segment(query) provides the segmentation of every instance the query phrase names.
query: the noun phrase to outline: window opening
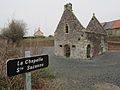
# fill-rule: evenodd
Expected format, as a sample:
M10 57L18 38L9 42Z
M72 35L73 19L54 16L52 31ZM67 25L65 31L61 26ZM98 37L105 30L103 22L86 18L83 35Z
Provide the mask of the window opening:
M78 38L78 41L80 41L80 38Z
M77 46L73 45L72 44L72 48L75 48Z
M69 29L68 24L66 24L65 29L65 33L68 33L68 27Z
M61 47L62 47L62 45L58 45Z

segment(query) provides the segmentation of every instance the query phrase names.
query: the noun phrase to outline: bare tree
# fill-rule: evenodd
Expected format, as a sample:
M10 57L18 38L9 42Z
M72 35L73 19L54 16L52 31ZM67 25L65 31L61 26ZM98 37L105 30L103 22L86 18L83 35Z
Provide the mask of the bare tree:
M6 37L7 38L9 39L7 40L12 40L14 44L15 43L18 42L22 39L26 32L26 25L23 21L17 20L11 20L11 21L8 25L8 26L2 29L2 35Z

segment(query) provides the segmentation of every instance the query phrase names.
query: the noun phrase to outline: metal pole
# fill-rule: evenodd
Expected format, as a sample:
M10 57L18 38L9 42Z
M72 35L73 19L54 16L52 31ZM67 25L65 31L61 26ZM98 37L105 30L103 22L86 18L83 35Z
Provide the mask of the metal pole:
M29 73L25 73L26 79L26 90L31 90L31 72L27 72ZM25 57L30 57L31 55L30 56L30 51L25 51Z

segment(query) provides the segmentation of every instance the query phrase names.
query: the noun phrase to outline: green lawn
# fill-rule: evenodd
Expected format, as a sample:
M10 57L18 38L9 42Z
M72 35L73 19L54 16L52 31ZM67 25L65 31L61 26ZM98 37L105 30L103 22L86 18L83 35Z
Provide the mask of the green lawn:
M108 37L118 37L119 39L120 35L108 35Z
M22 42L25 43L35 42L42 41L54 41L54 38L30 38L32 39L28 38L30 39L23 39Z

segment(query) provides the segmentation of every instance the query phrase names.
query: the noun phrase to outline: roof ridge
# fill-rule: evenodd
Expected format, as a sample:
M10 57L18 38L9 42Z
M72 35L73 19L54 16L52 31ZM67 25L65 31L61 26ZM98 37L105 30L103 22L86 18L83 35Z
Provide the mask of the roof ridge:
M106 34L106 33L103 27L96 17L95 16L94 14L86 28L88 30L92 31L96 33L103 34L103 33ZM98 28L97 30L95 29ZM97 22L97 26L96 24ZM95 24L95 25L94 26L94 24Z
M120 19L116 19L116 20L107 21L106 23L110 22L119 21Z

